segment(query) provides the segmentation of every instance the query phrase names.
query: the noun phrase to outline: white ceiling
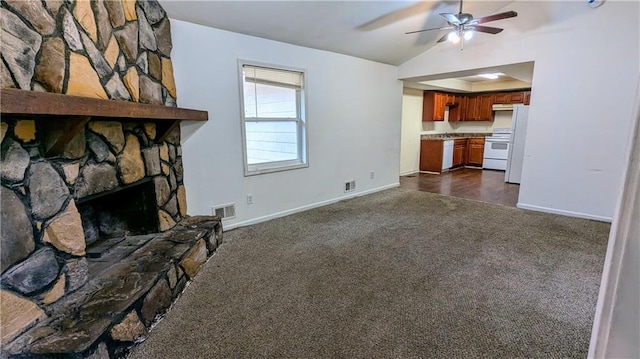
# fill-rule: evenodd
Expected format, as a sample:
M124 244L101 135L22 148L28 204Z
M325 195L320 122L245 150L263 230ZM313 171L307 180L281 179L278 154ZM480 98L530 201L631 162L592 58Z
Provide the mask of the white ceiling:
M432 47L443 33L439 31L431 31L419 34L405 35L405 32L426 28L443 26L446 22L438 14L443 12L458 13L459 1L282 1L209 1L159 0L171 19L181 20L230 31L317 49L325 50L394 65L399 65ZM474 0L465 2L463 10L480 17L492 14L502 9L513 1L486 1ZM478 36L501 36L497 35L478 34ZM499 27L499 21L494 24Z

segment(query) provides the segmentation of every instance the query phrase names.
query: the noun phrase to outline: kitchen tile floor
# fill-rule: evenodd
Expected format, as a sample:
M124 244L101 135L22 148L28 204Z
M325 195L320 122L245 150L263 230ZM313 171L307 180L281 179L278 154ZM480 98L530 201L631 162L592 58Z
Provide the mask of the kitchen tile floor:
M411 189L486 202L500 204L515 207L517 203L519 190L519 185L504 182L505 172L501 171L462 168L448 172L439 175L435 174L417 173L400 177L400 183L402 188Z

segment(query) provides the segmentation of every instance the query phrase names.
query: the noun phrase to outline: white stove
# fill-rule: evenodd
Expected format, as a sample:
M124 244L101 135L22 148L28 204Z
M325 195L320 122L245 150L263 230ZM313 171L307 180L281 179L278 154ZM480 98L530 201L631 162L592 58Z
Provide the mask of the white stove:
M483 165L483 169L506 170L510 144L511 134L511 128L494 128L492 136L485 137Z

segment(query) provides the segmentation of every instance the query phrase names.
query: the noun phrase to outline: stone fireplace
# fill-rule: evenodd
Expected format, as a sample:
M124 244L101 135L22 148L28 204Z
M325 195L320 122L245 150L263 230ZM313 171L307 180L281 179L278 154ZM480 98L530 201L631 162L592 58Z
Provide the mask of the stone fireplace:
M171 56L170 24L162 7L154 0L67 1L3 0L0 9L2 25L1 66L2 94L0 193L1 205L1 357L82 357L103 358L124 356L131 345L143 339L154 322L163 314L222 241L222 228L218 217L188 217L183 173L179 121L206 121L207 112L177 108Z

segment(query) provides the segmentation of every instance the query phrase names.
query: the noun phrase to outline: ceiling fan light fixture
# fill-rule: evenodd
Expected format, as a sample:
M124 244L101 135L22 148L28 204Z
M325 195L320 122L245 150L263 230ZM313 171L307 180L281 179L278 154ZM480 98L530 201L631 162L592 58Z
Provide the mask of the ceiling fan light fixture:
M455 44L459 42L460 41L460 37L457 33L456 31L451 31L453 32L450 32L447 38L449 41Z
M473 36L473 31L471 30L466 30L464 33L464 40L470 40Z

